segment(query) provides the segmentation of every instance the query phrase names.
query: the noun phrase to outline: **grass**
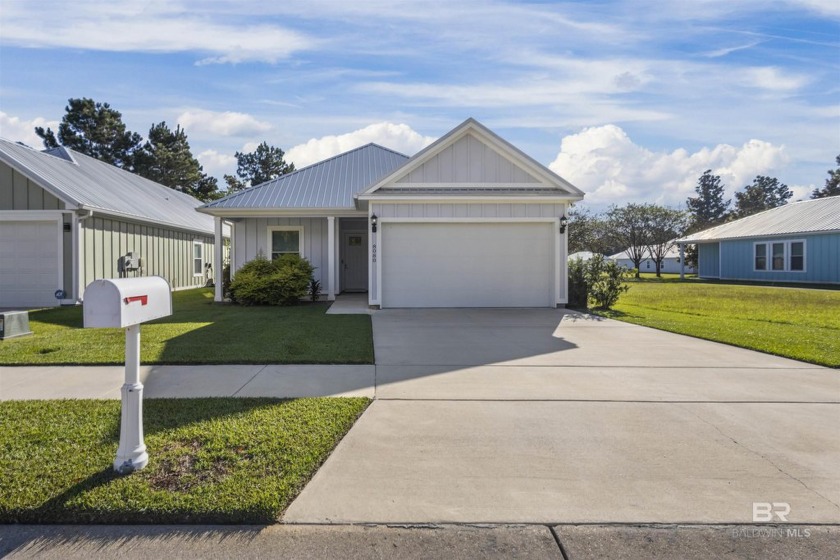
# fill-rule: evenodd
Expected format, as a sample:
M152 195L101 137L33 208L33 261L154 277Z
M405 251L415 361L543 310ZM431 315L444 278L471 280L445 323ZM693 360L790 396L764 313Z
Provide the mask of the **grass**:
M214 304L212 289L198 289L173 293L173 315L141 326L141 361L146 364L334 364L373 364L372 331L370 317L366 315L326 315L327 303L307 304L291 307L243 307L226 304ZM40 310L30 313L30 326L35 335L0 341L0 365L71 365L124 364L124 332L120 329L82 329L82 307L74 306Z
M278 400L274 399L218 399L149 399L144 401L146 443L150 459L147 468L123 477L111 470L119 439L120 402L96 400L0 402L0 519L4 523L274 523L369 404L368 398Z
M825 366L840 368L840 291L734 284L696 280L679 281L678 275L665 275L661 280L653 276L642 275L642 279L630 282L631 290L622 296L612 310L598 314L632 323L720 342Z

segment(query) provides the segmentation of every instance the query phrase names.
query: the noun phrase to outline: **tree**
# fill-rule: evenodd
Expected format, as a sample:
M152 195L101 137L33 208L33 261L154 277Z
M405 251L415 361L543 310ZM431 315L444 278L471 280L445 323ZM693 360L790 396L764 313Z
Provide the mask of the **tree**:
M572 207L568 214L569 221L568 230L569 254L584 251L603 254L612 254L616 252L608 235L606 222L601 215L592 213L585 207Z
M284 159L285 153L280 149L262 142L254 152L246 153L236 152L237 166L236 176L227 175L223 176L227 183L229 192L233 192L266 182L288 173L293 172L295 168L293 163L287 163Z
M112 109L108 103L98 103L88 98L71 99L65 108L66 112L59 126L57 137L50 128L36 127L35 132L43 141L45 148L54 148L62 145L105 162L130 171L133 170L133 157L136 150L140 148L142 139L140 135L127 130L120 112Z
M712 174L711 170L706 170L698 180L695 190L697 196L686 199L691 221L691 227L693 231L699 231L721 223L725 220L731 200L723 201L724 187L719 176Z
M185 131L178 126L173 131L163 122L152 126L145 144L135 154L135 171L140 175L174 189L191 195L203 201L212 200L217 189L217 180L204 174L202 167L192 153Z
M633 263L636 270L634 277L638 278L641 261L644 260L649 240L649 230L648 226L650 211L653 205L647 204L629 204L623 207L612 206L607 213L607 222L611 236L619 246L626 248L628 256Z
M825 181L825 185L823 189L813 189L811 196L812 199L822 198L834 196L840 196L840 154L835 159L838 168L833 170L828 170L829 177Z
M653 205L648 209L647 224L648 229L647 246L648 253L655 264L656 277L661 277L662 263L671 249L676 245L676 241L687 229L688 218L685 212L675 209L662 206Z
M786 204L793 194L785 183L780 183L778 179L760 175L755 177L753 183L744 187L744 191L735 193L736 204L734 213L736 217L741 218L766 210L778 207Z

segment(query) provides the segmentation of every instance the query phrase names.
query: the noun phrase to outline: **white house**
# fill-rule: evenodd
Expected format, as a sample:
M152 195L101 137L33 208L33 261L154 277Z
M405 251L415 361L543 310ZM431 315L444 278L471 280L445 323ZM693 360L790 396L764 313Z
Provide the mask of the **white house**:
M213 219L194 211L201 202L187 195L69 149L59 148L43 152L0 138L0 307L42 307L76 303L81 300L85 286L95 279L157 274L166 278L174 289L203 286L215 268Z
M660 272L665 273L680 273L681 269L679 249L676 245L669 249L663 261ZM613 255L606 258L616 261L619 265L633 270L635 266L627 250ZM641 261L639 271L643 273L649 272L656 273L656 262L648 257ZM696 268L689 266L685 266L685 273L692 274L696 272Z
M552 307L567 303L567 243L565 219L569 204L584 198L581 191L474 120L469 119L411 158L372 143L208 204L197 210L215 216L218 237L225 222L232 226L232 270L260 254L274 256L287 252L298 253L312 262L330 300L341 292L367 292L369 305L385 307ZM216 300L222 300L221 290L217 288Z

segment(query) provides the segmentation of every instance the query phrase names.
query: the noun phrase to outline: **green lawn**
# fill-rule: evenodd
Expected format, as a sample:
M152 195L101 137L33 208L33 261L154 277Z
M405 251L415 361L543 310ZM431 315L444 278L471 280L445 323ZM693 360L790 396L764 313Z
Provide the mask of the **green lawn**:
M370 317L366 315L326 315L327 303L307 304L291 307L243 307L227 304L214 304L212 289L199 289L172 293L174 315L141 326L142 362L146 364L280 364L284 363L305 364L373 364L373 343ZM124 364L124 332L120 329L82 329L82 307L74 306L30 312L30 325L35 335L0 342L0 365L45 364Z
M144 401L146 443L150 459L147 468L127 476L117 475L111 470L119 439L120 402L96 400L0 402L0 523L274 523L369 404L369 399L302 399L292 400L227 398L223 399L149 399Z
M666 275L661 279L643 274L641 281L630 281L630 291L622 295L612 311L599 313L619 320L711 340L831 367L840 367L840 291L751 285L738 285L698 280L678 281L678 275Z

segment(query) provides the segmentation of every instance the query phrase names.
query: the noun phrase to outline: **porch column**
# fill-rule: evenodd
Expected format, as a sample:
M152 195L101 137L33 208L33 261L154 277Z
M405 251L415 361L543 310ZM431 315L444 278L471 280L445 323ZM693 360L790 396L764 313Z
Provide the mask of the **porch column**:
M685 271L685 266L684 262L685 258L684 248L684 244L679 244L680 264L680 279L684 279L685 278L684 269Z
M215 255L214 278L214 302L223 302L223 251L224 247L223 226L223 221L220 216L214 217L215 227L214 250Z
M335 217L330 216L327 217L328 223L328 241L327 294L327 298L330 302L335 300L335 282L336 260L335 252L336 248L335 237Z

